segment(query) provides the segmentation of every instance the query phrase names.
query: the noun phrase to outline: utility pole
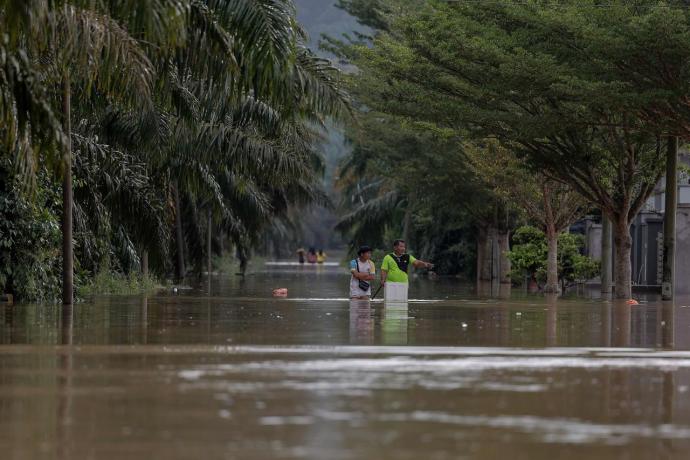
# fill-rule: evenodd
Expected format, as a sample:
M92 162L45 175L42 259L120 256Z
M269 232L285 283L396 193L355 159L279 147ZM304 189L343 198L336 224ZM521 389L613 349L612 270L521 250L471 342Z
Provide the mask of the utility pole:
M674 296L675 252L676 223L677 203L677 174L678 152L678 137L671 135L668 139L668 143L666 163L666 177L665 200L664 225L663 258L662 300L673 300Z

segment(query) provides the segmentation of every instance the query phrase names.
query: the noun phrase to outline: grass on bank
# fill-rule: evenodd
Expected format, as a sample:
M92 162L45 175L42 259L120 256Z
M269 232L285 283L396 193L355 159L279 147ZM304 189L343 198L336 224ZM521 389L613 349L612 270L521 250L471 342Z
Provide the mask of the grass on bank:
M108 272L102 272L95 276L89 283L78 288L78 297L85 297L99 295L130 295L153 291L161 287L160 283L154 278L135 273L127 275Z
M222 256L214 256L212 260L212 268L214 272L220 274L233 275L240 272L240 264L238 259L230 253L227 253ZM247 263L246 273L247 275L255 273L265 266L266 258L262 257L253 257Z
M77 290L77 295L82 298L94 296L109 295L131 295L150 292L163 287L160 281L153 277L145 277L138 273L132 273L128 275L105 271L98 274L86 284L81 286ZM225 274L234 274L240 272L239 261L233 256L228 253L223 256L217 256L212 260L214 273ZM265 259L261 257L257 257L249 260L247 267L246 274L256 273L256 271L264 266Z

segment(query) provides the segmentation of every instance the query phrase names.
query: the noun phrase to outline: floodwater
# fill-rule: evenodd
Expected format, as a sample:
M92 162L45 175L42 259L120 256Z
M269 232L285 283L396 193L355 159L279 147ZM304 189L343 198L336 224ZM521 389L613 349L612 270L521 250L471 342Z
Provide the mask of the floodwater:
M690 450L690 299L664 304L650 297L637 306L577 298L554 299L503 290L481 292L452 280L413 280L407 306L346 300L348 279L337 266L313 267L273 264L245 279L213 276L210 294L206 288L163 292L153 296L99 298L70 310L49 306L0 307L0 458L5 459L373 459L686 459ZM271 290L282 286L291 290L288 299L272 299Z

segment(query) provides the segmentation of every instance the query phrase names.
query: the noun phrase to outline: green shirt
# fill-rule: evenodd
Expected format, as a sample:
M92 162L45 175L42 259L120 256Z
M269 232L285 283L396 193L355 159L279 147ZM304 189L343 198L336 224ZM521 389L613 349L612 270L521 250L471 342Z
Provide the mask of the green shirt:
M384 257L381 267L381 270L385 270L387 272L387 276L386 280L391 282L402 283L408 283L408 273L401 271L396 262L390 254L389 254ZM412 266L417 259L416 259L410 254L409 259L408 271L410 266Z

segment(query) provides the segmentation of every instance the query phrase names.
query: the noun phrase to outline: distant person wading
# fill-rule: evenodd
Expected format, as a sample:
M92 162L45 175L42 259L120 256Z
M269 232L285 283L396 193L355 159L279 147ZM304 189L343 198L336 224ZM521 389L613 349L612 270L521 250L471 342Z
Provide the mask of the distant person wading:
M307 254L307 262L311 264L315 264L317 261L317 256L316 252L314 248L310 248Z
M402 240L396 240L393 245L393 252L384 257L381 267L381 282L385 289L385 301L402 302L407 301L408 297L408 285L409 281L408 277L409 265L411 264L416 268L425 268L429 269L433 268L433 264L423 261L415 259L412 255L406 253L406 243Z
M371 294L371 283L375 278L375 263L371 260L372 250L369 246L362 246L358 251L358 257L354 259L350 262L351 281L350 282L350 299L366 300L370 298Z

